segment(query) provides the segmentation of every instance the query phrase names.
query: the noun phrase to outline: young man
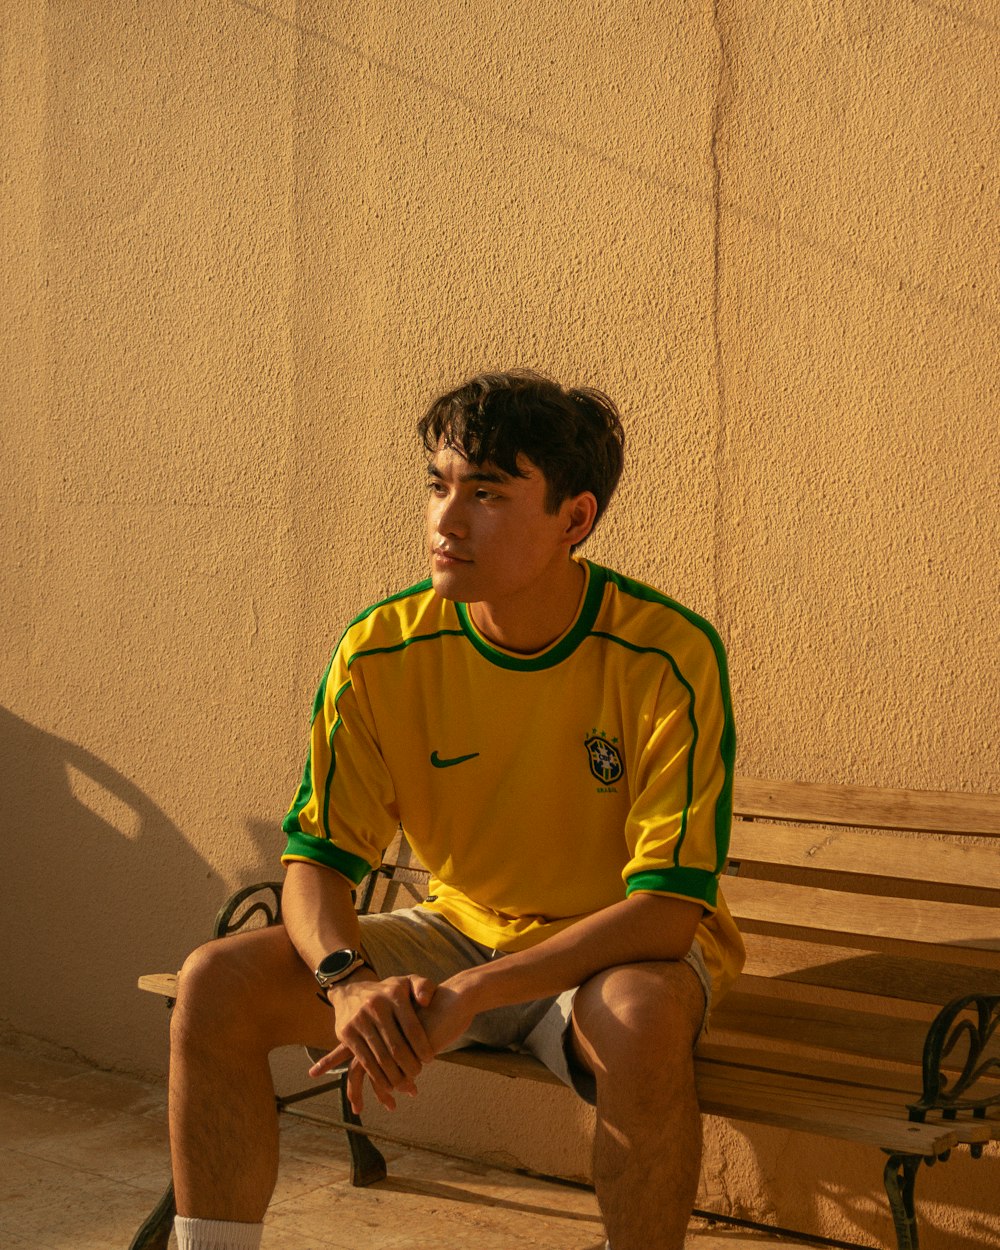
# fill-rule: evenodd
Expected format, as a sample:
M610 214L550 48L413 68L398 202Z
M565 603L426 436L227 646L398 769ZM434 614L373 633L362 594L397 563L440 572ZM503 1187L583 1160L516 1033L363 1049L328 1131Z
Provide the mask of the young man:
M717 886L728 846L735 745L724 653L710 625L654 590L574 556L611 498L622 469L623 434L614 404L596 390L567 390L532 373L481 375L436 401L419 425L429 456L428 544L432 578L364 612L345 631L317 693L305 774L286 821L284 925L201 947L184 965L172 1026L171 1125L180 1250L255 1247L276 1176L278 1141L267 1055L274 1047L301 1042L327 1052L312 1074L348 1063L351 1101L360 1109L366 1084L388 1108L440 1051L472 1040L527 1049L597 1107L594 1183L613 1250L680 1248L697 1187L701 1136L691 1053L712 1002L737 976L744 950ZM375 864L400 824L433 877L427 902L413 910L357 919L351 890Z

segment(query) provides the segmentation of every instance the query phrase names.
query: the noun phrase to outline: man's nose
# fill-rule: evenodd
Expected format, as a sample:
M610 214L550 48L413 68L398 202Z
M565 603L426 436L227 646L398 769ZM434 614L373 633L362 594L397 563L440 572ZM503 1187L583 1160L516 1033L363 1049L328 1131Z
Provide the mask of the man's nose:
M442 536L464 536L467 532L467 521L463 504L459 499L453 496L440 502L435 521L435 527Z

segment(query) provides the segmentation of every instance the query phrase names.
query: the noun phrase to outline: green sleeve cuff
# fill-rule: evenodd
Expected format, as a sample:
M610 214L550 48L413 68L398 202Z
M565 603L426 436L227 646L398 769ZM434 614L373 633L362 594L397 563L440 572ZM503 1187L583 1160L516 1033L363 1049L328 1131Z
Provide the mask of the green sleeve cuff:
M318 863L336 871L357 886L372 871L372 867L365 859L340 849L329 840L297 831L290 831L287 844L281 858L283 863L300 860Z
M626 896L639 892L654 892L670 894L692 899L713 910L717 907L718 879L715 874L707 870L684 867L674 867L665 869L641 871L630 876L626 882Z

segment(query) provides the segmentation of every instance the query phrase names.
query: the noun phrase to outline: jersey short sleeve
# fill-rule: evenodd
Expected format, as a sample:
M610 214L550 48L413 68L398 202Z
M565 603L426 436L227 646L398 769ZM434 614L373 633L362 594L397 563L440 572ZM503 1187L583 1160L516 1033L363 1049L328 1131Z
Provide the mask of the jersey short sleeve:
M381 862L382 853L396 832L398 815L393 784L380 751L360 666L350 664L349 630L333 657L315 697L307 759L299 788L281 827L288 838L281 862L311 861L337 871L355 885Z
M725 864L731 827L735 740L724 650L713 628L692 613L685 613L663 656L665 661L649 729L635 760L636 795L626 824L626 840L630 857L623 873L627 893L652 892L698 901L708 911L716 910L719 878Z

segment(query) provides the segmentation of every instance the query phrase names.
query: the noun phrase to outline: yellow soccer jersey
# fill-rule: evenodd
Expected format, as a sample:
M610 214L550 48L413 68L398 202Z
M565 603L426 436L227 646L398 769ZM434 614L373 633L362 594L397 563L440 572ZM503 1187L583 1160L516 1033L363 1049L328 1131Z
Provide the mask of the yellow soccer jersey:
M525 656L500 649L477 632L466 605L440 599L427 580L367 611L350 623L317 691L305 774L282 828L289 837L282 861L309 860L334 869L356 884L376 865L399 825L432 876L427 904L471 938L499 950L519 951L638 890L695 900L705 909L698 933L717 994L727 989L743 963L743 945L718 889L730 832L735 740L724 651L716 633L704 620L648 587L584 560L588 583L576 618L565 634L541 653Z

